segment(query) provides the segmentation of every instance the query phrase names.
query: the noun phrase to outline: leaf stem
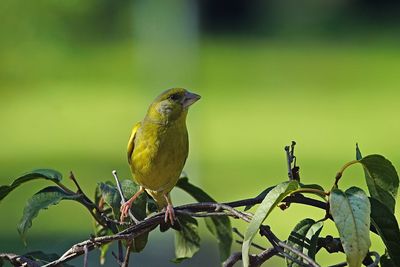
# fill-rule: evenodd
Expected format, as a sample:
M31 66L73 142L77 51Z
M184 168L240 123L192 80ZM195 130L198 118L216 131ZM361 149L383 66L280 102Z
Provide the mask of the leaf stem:
M335 177L335 181L334 185L332 189L338 187L338 183L344 172L349 166L359 163L359 161L357 160L353 160L349 162L344 165L343 166L338 172Z
M301 188L297 190L293 193L308 193L315 194L323 196L325 196L329 195L329 193L319 189L311 188Z

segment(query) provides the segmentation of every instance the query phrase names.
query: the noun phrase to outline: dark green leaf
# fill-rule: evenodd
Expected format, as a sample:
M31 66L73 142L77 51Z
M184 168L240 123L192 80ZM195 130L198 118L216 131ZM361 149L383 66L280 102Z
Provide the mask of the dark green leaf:
M358 145L358 143L356 143L356 160L361 160L362 159L362 155Z
M142 193L134 202L132 205L131 210L133 214L138 220L142 220L146 218L146 211L147 197L146 193ZM141 188L130 179L126 179L121 181L121 185L124 196L127 200L129 199Z
M347 261L350 267L360 267L364 258L367 254L371 244L369 232L370 226L370 216L371 210L367 195L365 193L362 189L356 187L352 187L344 192L339 189L333 189L330 194L329 200L330 206L330 211L339 233L342 245L346 255Z
M199 250L200 246L200 237L198 233L198 225L197 221L193 218L189 216L179 216L179 222L181 226L181 231L175 231L175 252L176 258L172 261L178 263L186 259L190 258Z
M115 217L115 218L119 218L120 212L121 199L119 193L117 189L114 185L106 184L108 183L99 183L98 187L99 187L102 197L104 201L112 210Z
M232 229L230 221L228 217L206 217L205 221L207 228L211 233L218 241L220 257L221 262L225 261L230 255L233 236L232 238Z
M80 195L72 195L67 193L60 188L56 186L50 186L52 187L47 187L43 189L34 195L28 201L24 209L22 217L18 225L18 231L25 242L25 236L27 231L32 225L32 221L38 214L41 209L47 209L50 205L54 205L58 204L61 200L68 199L66 200L77 199Z
M232 230L231 223L228 217L217 217L205 218L207 228L211 233L217 240L219 244L220 261L224 261L229 257L233 238L232 237ZM217 202L201 189L189 183L188 178L185 177L178 180L177 186L182 189L188 193L199 202Z
M299 251L302 252L304 248L310 248L310 241L312 241L306 238L307 233L312 226L315 222L313 219L307 218L298 223L291 232L287 242L287 244ZM293 261L287 258L286 260L287 266L292 267L296 267L300 266L300 265ZM302 257L298 256L298 254L289 251L285 251L294 258L302 262Z
M0 186L0 201L4 198L12 191L16 188L23 183L33 180L38 179L45 179L57 182L61 181L62 177L61 173L57 171L49 169L38 169L33 171L32 171L25 174L15 179L10 185L6 185Z
M249 266L249 251L251 243L254 237L258 232L260 227L263 222L274 208L288 195L292 193L298 189L299 185L297 181L288 181L290 182L285 182L278 185L269 192L264 199L257 209L254 215L252 220L249 224L245 233L242 248L242 252L243 266L245 267Z
M121 198L119 193L117 187L109 183L100 183L98 187L104 201L112 210L113 217L118 220L120 218L120 214ZM131 210L132 214L139 220L143 220L146 216L146 210L147 196L144 192L136 199L132 205ZM133 196L140 187L131 180L126 179L121 181L121 185L124 196L127 200ZM134 242L131 248L131 252L138 252L142 251L145 247L147 243L148 237L148 233L144 233L134 239ZM127 228L126 226L117 227L119 230L123 230ZM107 247L102 250L107 250Z
M95 203L101 210L104 215L110 218L114 217L113 216L112 209L108 206L104 205L102 198L102 195L99 184L96 188L95 193ZM112 230L109 228L104 227L101 225L95 220L94 221L94 232L96 237L104 236L114 234L113 232L114 231L117 232L116 228ZM100 252L100 265L104 265L106 258L106 254L110 246L110 244L107 244L103 245L99 248Z
M364 167L366 181L371 197L377 199L386 205L392 213L394 213L395 203L399 185L399 178L397 173L394 167L390 161L380 155L368 155L359 161Z
M275 186L270 186L272 187L269 187L264 190L258 195L254 198L257 199L263 200L265 197ZM255 205L247 205L246 207L245 205L244 211L246 211L252 208Z
M312 225L308 231L306 235L306 240L309 240L310 243L308 249L306 246L304 249L304 253L306 254L313 259L315 259L315 256L317 252L318 241L319 235L322 230L323 226L323 220Z
M399 226L397 221L395 217L387 207L378 200L373 198L369 198L371 206L371 222L375 227L383 241L387 249L391 259L397 266L400 266L400 235Z
M396 265L392 260L388 254L386 250L385 254L381 255L380 260L380 266L383 267L395 267L400 265Z
M180 178L177 183L176 186L182 189L189 194L199 202L217 202L200 188L190 183L189 182L187 177L182 177L184 178Z

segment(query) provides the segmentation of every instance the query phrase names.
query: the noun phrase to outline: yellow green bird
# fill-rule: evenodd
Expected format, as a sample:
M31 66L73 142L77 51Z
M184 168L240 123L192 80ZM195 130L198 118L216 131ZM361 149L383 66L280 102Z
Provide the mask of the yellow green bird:
M189 107L198 100L201 99L199 95L192 93L182 88L172 88L161 93L151 104L144 119L133 127L127 148L127 155L129 164L135 181L140 185L140 189L134 196L121 206L121 221L126 217L132 204L137 197L145 191L154 199L160 210L166 207L165 221L170 221L173 225L175 216L169 193L176 184L184 166L188 153L188 135L186 125L186 119Z

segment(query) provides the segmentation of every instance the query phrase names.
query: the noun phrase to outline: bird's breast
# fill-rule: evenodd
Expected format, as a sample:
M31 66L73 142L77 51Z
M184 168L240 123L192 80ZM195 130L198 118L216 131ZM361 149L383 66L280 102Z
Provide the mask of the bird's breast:
M175 185L181 173L188 154L188 138L186 126L174 125L167 127L159 127L152 125L146 126L138 131L135 141L135 148L132 155L132 171L137 182L147 189L155 191L170 191Z

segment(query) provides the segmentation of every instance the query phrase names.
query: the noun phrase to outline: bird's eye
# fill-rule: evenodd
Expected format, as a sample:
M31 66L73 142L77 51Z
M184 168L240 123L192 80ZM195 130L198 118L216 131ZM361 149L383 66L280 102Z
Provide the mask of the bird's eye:
M172 94L169 98L174 101L175 101L180 99L180 95L176 93L174 94Z

